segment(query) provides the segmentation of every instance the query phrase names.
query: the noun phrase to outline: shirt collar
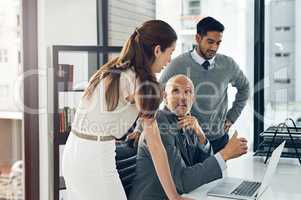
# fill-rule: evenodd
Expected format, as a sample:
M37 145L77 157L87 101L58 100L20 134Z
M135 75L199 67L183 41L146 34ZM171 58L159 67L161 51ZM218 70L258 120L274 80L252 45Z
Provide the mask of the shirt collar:
M191 53L192 58L196 61L194 62L196 62L201 65L207 60L205 59L201 56L199 55L195 47L194 49ZM207 69L212 69L214 66L214 61L216 56L214 56L214 57L208 60L210 64L209 68Z

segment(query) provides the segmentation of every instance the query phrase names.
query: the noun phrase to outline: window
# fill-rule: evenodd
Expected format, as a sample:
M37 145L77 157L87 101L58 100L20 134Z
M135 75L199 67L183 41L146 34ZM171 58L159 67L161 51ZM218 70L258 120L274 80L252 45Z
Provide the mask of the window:
M3 49L1 50L0 51L0 62L7 63L8 63L8 50L7 49Z
M144 21L155 19L155 0L134 1L126 0L109 0L108 21L109 28L108 36L108 40L109 46L122 46L129 37L132 34L136 27L140 26Z
M183 15L200 15L201 13L201 1L199 0L184 0L183 3Z

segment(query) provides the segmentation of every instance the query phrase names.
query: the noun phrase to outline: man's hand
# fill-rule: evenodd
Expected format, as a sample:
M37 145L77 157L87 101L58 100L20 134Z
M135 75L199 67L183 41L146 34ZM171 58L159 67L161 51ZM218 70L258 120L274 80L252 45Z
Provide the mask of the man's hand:
M206 138L204 133L201 127L198 122L198 121L194 116L188 115L187 116L179 117L178 116L179 121L179 125L181 128L190 129L194 130L195 133L199 139L200 143L203 144L206 142Z
M238 138L237 136L238 134L236 130L235 132L231 138L226 146L220 152L221 155L225 161L235 158L236 158L242 155L247 153L248 148L247 144L247 140L244 138Z
M233 125L231 121L227 119L226 120L224 124L224 131L227 133L232 125Z

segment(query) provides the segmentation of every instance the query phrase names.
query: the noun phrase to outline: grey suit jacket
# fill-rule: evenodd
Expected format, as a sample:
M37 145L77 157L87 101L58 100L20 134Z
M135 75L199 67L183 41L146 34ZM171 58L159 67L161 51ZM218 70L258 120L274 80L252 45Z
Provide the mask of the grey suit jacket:
M165 147L167 154L171 172L171 174L176 185L177 190L180 194L189 192L202 185L222 177L222 172L216 158L212 154L211 146L207 151L204 145L200 144L197 137L193 132L188 130L184 131L178 127L178 123L177 116L165 109L158 111L157 120L160 131L162 141ZM168 199L161 185L156 173L149 150L142 134L139 142L137 159L136 174L128 200L151 200Z

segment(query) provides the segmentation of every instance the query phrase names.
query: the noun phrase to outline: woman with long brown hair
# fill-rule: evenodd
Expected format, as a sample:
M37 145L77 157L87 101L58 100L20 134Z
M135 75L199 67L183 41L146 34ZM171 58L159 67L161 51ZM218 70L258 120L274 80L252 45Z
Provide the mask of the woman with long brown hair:
M160 104L160 88L155 76L170 60L177 38L175 31L165 22L158 20L153 20L143 23L141 27L136 29L125 44L119 56L102 66L92 77L82 97L73 122L71 133L65 146L62 165L63 165L63 173L66 183L68 199L75 200L125 200L126 196L116 169L115 152L115 138L121 138L134 121L139 116L144 129L145 137L149 147L156 170L162 185L169 199L175 200L186 199L178 195L173 181L170 172L167 156L161 140L159 132L154 115Z

